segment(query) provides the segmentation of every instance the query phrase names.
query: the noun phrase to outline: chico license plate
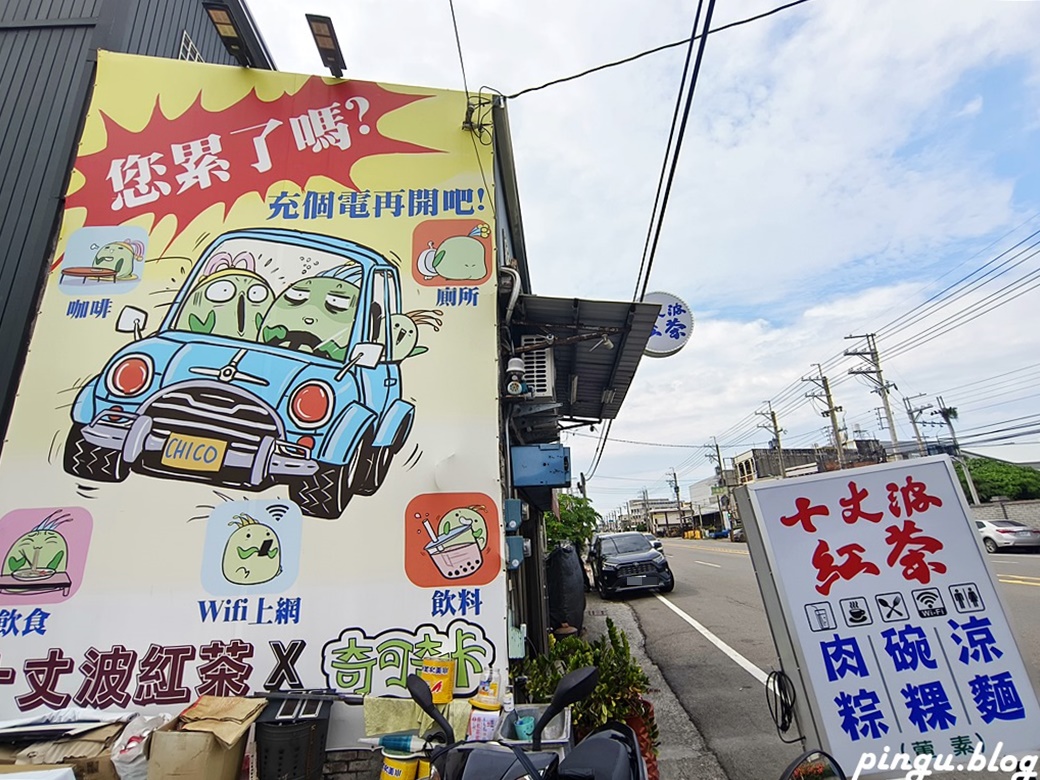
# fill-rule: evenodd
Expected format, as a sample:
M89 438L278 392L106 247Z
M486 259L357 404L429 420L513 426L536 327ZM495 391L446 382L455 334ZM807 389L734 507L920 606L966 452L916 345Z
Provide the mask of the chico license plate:
M228 442L209 438L171 434L163 450L161 461L163 465L183 470L207 472L218 471L222 466Z

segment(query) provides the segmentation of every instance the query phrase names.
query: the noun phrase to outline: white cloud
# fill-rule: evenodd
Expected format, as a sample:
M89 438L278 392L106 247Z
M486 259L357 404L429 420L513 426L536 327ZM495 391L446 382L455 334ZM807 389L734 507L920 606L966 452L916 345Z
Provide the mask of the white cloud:
M982 112L984 101L982 95L978 95L965 104L961 110L957 112L956 117L973 117L978 115Z
M851 330L876 329L924 297L922 269L958 262L1040 206L1025 200L1012 173L994 168L985 148L970 148L948 125L952 116L976 116L1002 99L974 85L970 100L957 89L988 69L1012 62L1024 65L1025 77L1014 91L1031 107L1040 95L1040 57L1032 34L1040 22L1040 4L933 0L849 0L810 3L710 38L650 286L673 291L691 303L699 320L692 341L676 358L644 362L612 433L619 438L701 444L747 417L764 402L847 345L841 338ZM685 51L681 47L508 102L531 272L536 293L624 299L632 295ZM604 0L498 2L455 0L470 89L488 85L509 93L689 35L692 4L665 0L639 6ZM306 10L333 16L351 77L459 89L462 85L448 5L420 0L356 0L346 12L337 0L311 0ZM1036 360L1035 317L1028 295L961 330L885 363L902 392L935 392ZM302 14L276 0L249 0L281 69L321 72ZM599 474L651 478L695 455L688 479L708 473L700 452L617 444L608 446ZM834 387L849 419L876 431L872 410L879 400L853 379ZM826 421L805 405L782 422L791 438L810 441ZM765 10L776 4L760 0L719 5L715 27ZM576 469L588 466L596 440L570 436ZM591 488L607 502L615 488L639 483L594 481ZM986 413L1007 416L1008 406ZM1036 129L1007 127L1004 134Z

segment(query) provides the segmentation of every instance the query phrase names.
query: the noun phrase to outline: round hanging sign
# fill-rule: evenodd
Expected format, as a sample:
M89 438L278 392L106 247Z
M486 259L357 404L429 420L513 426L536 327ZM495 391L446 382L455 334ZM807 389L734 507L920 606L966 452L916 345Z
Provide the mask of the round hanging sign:
M642 302L660 305L660 310L651 335L644 351L645 355L651 357L666 357L677 353L688 341L692 332L694 323L691 310L682 299L670 293L662 292L653 292L645 295Z

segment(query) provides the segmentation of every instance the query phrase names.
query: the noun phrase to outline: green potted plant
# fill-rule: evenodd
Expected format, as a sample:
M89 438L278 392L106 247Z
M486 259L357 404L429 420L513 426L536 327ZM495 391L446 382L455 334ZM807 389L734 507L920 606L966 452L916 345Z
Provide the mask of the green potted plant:
M596 666L600 672L598 685L589 696L571 707L572 722L575 738L579 739L610 720L626 723L633 728L640 742L640 748L647 766L649 780L655 780L658 776L656 758L659 736L652 705L643 695L649 690L649 679L633 657L627 636L608 618L606 635L590 642L574 636L551 640L549 653L527 660L518 671L526 680L527 697L533 702L549 701L558 682L569 671L588 666Z

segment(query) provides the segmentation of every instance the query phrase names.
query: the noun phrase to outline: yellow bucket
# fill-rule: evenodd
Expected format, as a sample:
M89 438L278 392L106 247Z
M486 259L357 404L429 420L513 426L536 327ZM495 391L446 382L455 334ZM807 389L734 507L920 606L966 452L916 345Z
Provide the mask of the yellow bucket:
M380 780L416 780L420 761L418 754L396 754L383 750L383 763L380 775Z
M425 680L430 687L434 704L445 704L452 701L454 693L455 669L455 660L450 658L442 657L437 658L427 657L423 661L420 673L421 678Z

